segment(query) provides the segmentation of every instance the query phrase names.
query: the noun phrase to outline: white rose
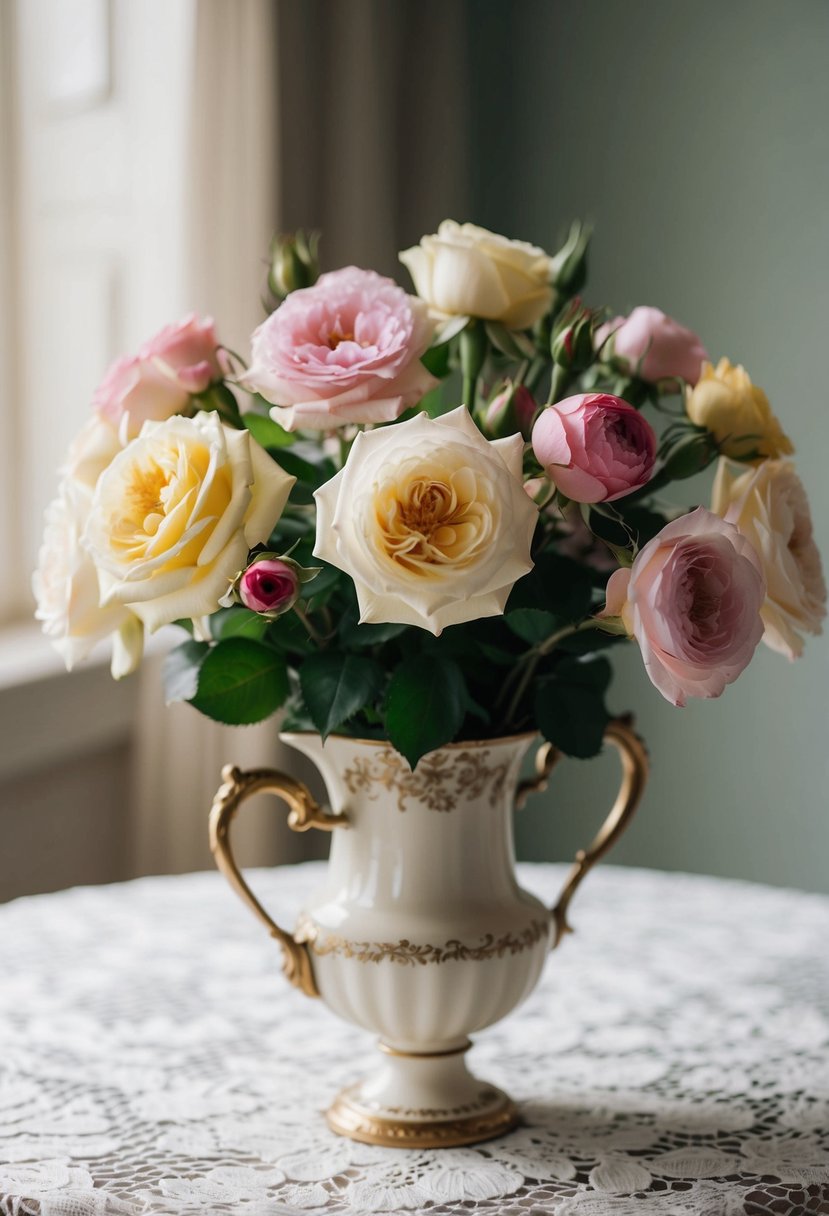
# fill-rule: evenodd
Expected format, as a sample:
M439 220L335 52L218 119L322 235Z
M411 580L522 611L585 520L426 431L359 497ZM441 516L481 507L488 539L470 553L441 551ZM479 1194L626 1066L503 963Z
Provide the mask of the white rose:
M58 496L47 508L43 541L39 554L38 568L33 575L33 588L37 603L36 618L43 622L43 630L63 658L68 670L87 656L98 642L111 635L113 644L112 659L112 675L117 679L132 672L140 661L143 648L143 627L135 615L122 605L101 606L98 574L91 557L80 542L92 507L93 489L79 481L67 479L61 485Z
M245 432L223 426L216 413L201 413L192 418L176 416L162 422L145 422L140 434L115 457L98 480L84 540L98 568L104 604L128 604L150 630L178 619L195 618L215 612L229 582L245 563L250 547L267 540L282 512L295 479L284 472Z
M439 317L469 316L499 321L513 329L529 328L549 310L552 301L551 260L542 249L522 241L511 240L472 224L445 220L440 224L437 234L424 236L419 245L402 252L399 257L411 274L417 293Z
M502 613L513 583L533 567L529 548L539 512L523 489L522 466L523 438L519 435L487 442L463 406L433 421L424 413L409 421L358 435L343 469L315 493L317 505L317 541L314 554L349 574L355 582L362 622L397 622L419 626L437 635L449 625Z
M820 555L813 537L811 516L805 491L790 461L770 460L739 475L734 474L726 459L721 457L712 493L712 510L736 526L750 542L759 556L767 583L767 595L761 614L765 627L764 640L768 646L792 659L801 655L803 647L801 632L819 634L826 611L827 591L822 571Z
M66 479L84 485L93 491L100 475L127 442L126 432L121 435L114 425L104 418L93 413L70 444L61 472Z

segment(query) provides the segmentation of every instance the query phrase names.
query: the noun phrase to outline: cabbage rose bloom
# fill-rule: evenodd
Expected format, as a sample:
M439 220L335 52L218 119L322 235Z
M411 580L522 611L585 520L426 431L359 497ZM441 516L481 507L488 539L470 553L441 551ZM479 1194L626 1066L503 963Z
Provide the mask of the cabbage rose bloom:
M718 441L723 455L744 459L754 453L756 459L775 458L792 453L794 449L773 412L765 392L753 383L743 366L734 366L723 357L715 367L706 362L697 385L686 392L686 411L691 421L711 432Z
M652 428L639 412L620 398L603 393L574 395L544 409L536 421L532 433L532 445L536 456L550 478L565 496L577 502L594 503L620 498L642 487L650 480L656 455L656 437Z
M616 361L648 382L673 381L682 380L693 386L699 379L703 362L708 358L705 348L697 335L658 309L650 306L638 306L626 317L617 317L598 328L595 338L596 346L600 347L612 337L608 351Z
M765 596L765 582L755 550L736 528L702 507L668 524L638 553L630 569L618 569L608 581L603 617L620 617L629 635L639 643L648 677L667 700L680 707L690 697L715 698L740 675L751 659L764 631L760 613Z
M452 316L474 317L499 321L509 328L518 329L530 328L550 309L553 295L551 258L541 248L522 241L511 240L473 224L444 220L435 235L423 236L420 244L400 253L400 259L410 272L418 295L427 302L435 315L443 320Z
M355 583L362 623L396 622L418 626L437 635L449 625L502 613L513 583L532 568L530 545L538 516L537 508L523 490L522 465L523 441L520 435L487 442L463 406L434 420L423 414L397 426L358 434L344 468L314 494L317 504L317 538L314 554L349 574Z
M763 640L770 648L793 659L801 655L803 647L802 633L820 634L822 621L826 614L827 592L818 549L814 540L811 516L805 490L790 461L768 461L737 476L721 458L713 488L712 510L734 525L751 543L759 556L767 584L766 598L761 613L765 628Z
M161 421L190 409L191 396L203 392L212 383L222 379L223 374L213 320L209 318L202 319L192 313L181 321L167 326L140 347L136 355L122 356L111 365L93 397L93 408L118 429L126 418L127 438L135 438L147 420Z
M99 571L103 605L128 605L150 630L179 619L196 618L215 612L230 580L245 563L250 548L267 540L286 503L294 478L285 473L247 434L222 425L216 413L198 413L194 418L174 417L160 423L147 422L140 435L115 457L97 481L84 541Z
M298 428L329 429L352 423L367 424L393 421L437 383L419 360L432 341L434 327L424 303L408 295L391 280L370 271L349 267L321 276L314 286L292 292L252 335L252 363L241 382L275 406L270 416L289 432Z

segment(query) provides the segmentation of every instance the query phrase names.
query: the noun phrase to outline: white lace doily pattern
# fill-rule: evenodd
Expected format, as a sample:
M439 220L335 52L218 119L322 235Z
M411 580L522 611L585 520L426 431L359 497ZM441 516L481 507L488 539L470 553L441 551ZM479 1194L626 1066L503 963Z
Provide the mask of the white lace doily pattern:
M321 1002L304 999L279 973L279 951L216 873L153 879L23 899L0 908L0 1212L5 1216L204 1216L316 1216L366 1212L429 1216L767 1216L829 1213L829 899L706 878L602 867L589 877L574 909L577 932L551 957L539 989L519 1011L479 1038L470 1060L478 1074L508 1089L521 1105L524 1126L511 1135L474 1149L417 1152L364 1147L328 1133L320 1113L338 1089L374 1065L371 1037L340 1022ZM255 875L264 902L289 921L320 872L313 864ZM557 866L522 867L523 884L551 901L564 871Z

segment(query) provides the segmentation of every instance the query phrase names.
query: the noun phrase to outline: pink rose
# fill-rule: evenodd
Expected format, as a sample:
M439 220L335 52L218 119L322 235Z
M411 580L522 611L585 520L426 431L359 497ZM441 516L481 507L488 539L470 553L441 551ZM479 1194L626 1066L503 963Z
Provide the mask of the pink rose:
M263 558L256 561L245 570L239 582L238 594L243 605L254 612L275 617L289 610L299 597L301 584L294 563L272 558Z
M620 498L645 485L650 479L656 455L656 437L652 428L639 412L620 398L608 394L594 393L572 396L543 410L532 431L532 445L536 456L560 492L577 502L592 503Z
M136 355L121 356L112 363L93 397L93 408L117 428L121 427L123 417L127 417L127 438L136 438L146 420L161 421L189 410L191 395L203 392L214 381L223 377L213 320L190 314L181 321L167 326L140 347Z
M351 423L392 422L408 407L417 403L436 382L419 361L433 337L434 325L423 302L408 295L390 279L351 266L322 276L314 286L292 292L253 334L251 366L242 381L275 406L270 416L288 431L301 427L328 429Z
M618 317L602 326L596 332L596 346L601 347L612 335L613 340L609 348L616 360L645 380L651 382L680 379L691 385L696 385L700 375L702 362L709 357L698 336L655 307L640 306L633 309L627 318Z
M760 613L767 592L756 551L735 527L702 507L668 524L639 552L630 569L618 569L607 582L607 604L600 616L620 616L629 634L638 641L649 678L666 699L681 707L688 697L716 697L745 669L763 635L764 625Z

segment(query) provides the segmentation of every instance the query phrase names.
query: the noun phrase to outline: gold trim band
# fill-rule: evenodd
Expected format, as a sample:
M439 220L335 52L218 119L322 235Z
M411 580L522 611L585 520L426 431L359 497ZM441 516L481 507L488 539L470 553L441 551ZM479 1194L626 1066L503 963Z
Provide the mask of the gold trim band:
M420 1059L431 1059L447 1057L455 1055L465 1054L472 1046L472 1041L468 1038L463 1045L443 1051L429 1052L423 1052L403 1051L392 1047L381 1040L378 1044L378 1048L381 1052L394 1057Z
M491 1109L458 1117L440 1118L413 1118L399 1119L379 1117L360 1105L352 1096L353 1086L340 1093L326 1113L326 1119L332 1131L362 1143L385 1147L420 1149L463 1146L496 1138L512 1130L519 1121L518 1109L507 1095L494 1087L487 1087L487 1096L493 1098L494 1104Z
M550 937L550 922L535 919L518 933L508 932L499 936L492 933L484 934L477 945L468 945L456 939L449 940L442 947L427 943L419 944L403 938L398 943L382 942L352 941L333 935L321 938L322 928L308 917L304 916L299 919L294 936L295 941L303 943L317 956L336 955L363 963L379 963L385 960L404 965L422 965L455 961L483 961L519 953Z

